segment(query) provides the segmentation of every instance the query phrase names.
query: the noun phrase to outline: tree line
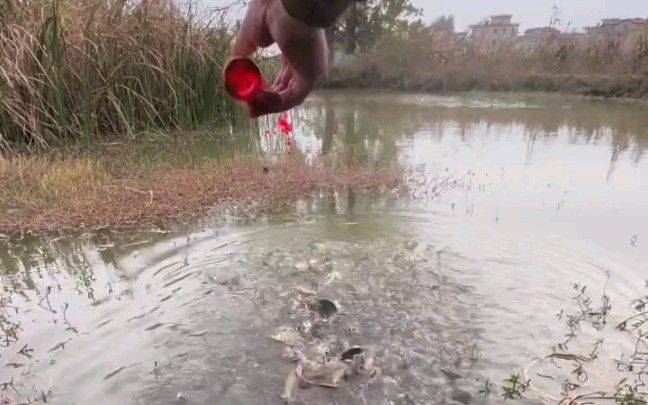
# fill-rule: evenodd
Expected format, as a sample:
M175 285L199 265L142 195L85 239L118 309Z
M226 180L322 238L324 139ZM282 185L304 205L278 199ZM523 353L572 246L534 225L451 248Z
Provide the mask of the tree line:
M380 39L390 36L404 36L411 32L426 29L432 31L454 32L454 16L440 16L430 25L424 24L421 18L422 14L422 9L413 6L410 0L367 0L353 2L349 9L336 25L327 30L327 39L331 48L340 50L348 54L362 53L371 49Z

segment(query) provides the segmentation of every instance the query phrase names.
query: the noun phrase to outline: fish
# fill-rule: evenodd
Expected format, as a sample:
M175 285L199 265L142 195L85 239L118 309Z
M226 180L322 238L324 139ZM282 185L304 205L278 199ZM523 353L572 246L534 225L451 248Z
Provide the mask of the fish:
M349 368L346 364L340 362L320 366L315 368L306 368L300 367L298 376L300 377L301 381L309 385L313 385L330 388L338 388L340 383L346 375Z
M300 380L299 376L302 373L301 368L301 364L297 364L294 369L291 370L286 379L284 387L284 391L281 395L282 400L287 404L290 404L294 402L296 398L296 390L298 386Z
M274 340L288 345L295 345L303 341L298 332L295 329L285 326L278 328L278 331L270 337Z

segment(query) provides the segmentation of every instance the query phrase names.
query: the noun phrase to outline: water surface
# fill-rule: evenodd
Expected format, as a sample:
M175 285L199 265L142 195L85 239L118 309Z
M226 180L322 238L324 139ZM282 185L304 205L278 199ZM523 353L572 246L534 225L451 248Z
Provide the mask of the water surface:
M370 198L341 187L335 194L297 204L286 214L257 224L218 219L169 231L105 230L93 235L42 240L28 236L5 243L0 253L3 284L21 321L20 342L0 351L0 382L12 380L23 397L47 397L47 403L156 404L278 404L291 363L281 356L283 346L269 338L278 327L300 325L293 286L314 289L326 285L342 306L330 333L339 343L374 348L381 375L370 383L350 381L337 389L312 388L300 391L297 399L308 404L415 404L500 401L477 394L485 379L498 382L551 352L551 346L564 341L567 329L559 311L574 312L574 283L585 284L596 302L605 287L613 305L610 327L630 313L630 300L645 294L645 264L648 257L648 165L644 162L648 143L648 116L644 104L601 102L550 96L449 95L439 96L390 93L327 92L313 97L291 115L298 147L312 159L330 153L343 165L400 166L410 171L419 186L409 203L392 197ZM606 337L599 362L590 368L587 386L611 390L619 379L611 359L632 351L633 340L609 327L601 333L585 328L569 350L589 353L595 339ZM560 379L570 372L537 365L558 380L539 379L530 400L549 403L560 394ZM244 150L269 155L271 145L262 128L247 129ZM459 180L457 187L434 187L438 175ZM212 149L204 146L182 152L199 159ZM31 358L17 352L27 344ZM464 378L448 377L448 370Z

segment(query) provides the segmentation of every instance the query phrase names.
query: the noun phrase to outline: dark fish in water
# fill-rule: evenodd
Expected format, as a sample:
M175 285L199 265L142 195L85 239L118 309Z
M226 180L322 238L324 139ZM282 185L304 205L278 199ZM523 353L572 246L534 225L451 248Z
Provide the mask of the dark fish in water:
M363 354L363 349L358 347L354 347L347 350L341 354L341 360L344 361L354 360L355 356L358 356Z
M325 318L329 318L335 314L338 310L337 306L332 301L323 298L321 299L312 300L308 305L311 310L318 312L321 316Z

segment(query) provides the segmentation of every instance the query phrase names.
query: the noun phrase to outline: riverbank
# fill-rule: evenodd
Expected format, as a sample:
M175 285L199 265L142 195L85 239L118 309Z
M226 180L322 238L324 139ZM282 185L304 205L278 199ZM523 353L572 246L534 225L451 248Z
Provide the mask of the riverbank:
M377 69L369 68L365 69L337 69L329 79L321 84L321 88L333 90L346 89L377 89L422 92L462 92L477 91L500 92L539 92L592 97L648 100L648 75L584 75L537 73L526 74L520 73L508 75L494 75L482 72L457 72L416 74L381 72Z
M373 47L355 55L338 54L335 67L322 87L335 89L348 88L376 88L393 90L435 92L487 91L510 92L546 92L606 98L648 99L648 41L638 41L635 48L630 50L622 48L615 41L590 43L582 45L548 39L529 51L503 47L487 51L478 44L468 43L455 45L440 40L427 29L413 29L407 36L384 37Z
M211 213L247 216L276 212L291 206L296 200L341 186L365 190L394 189L400 186L401 172L393 168L376 169L360 166L347 167L338 164L333 156L320 158L317 162L307 162L297 150L283 153L271 164L254 154L239 154L217 159L204 156L192 160L172 159L184 146L164 143L165 153L153 153L149 144L123 144L101 147L93 151L63 150L45 155L23 156L0 160L0 187L3 191L0 201L0 233L8 234L27 230L39 233L67 230L80 230L111 226L163 226L171 222L186 221Z

